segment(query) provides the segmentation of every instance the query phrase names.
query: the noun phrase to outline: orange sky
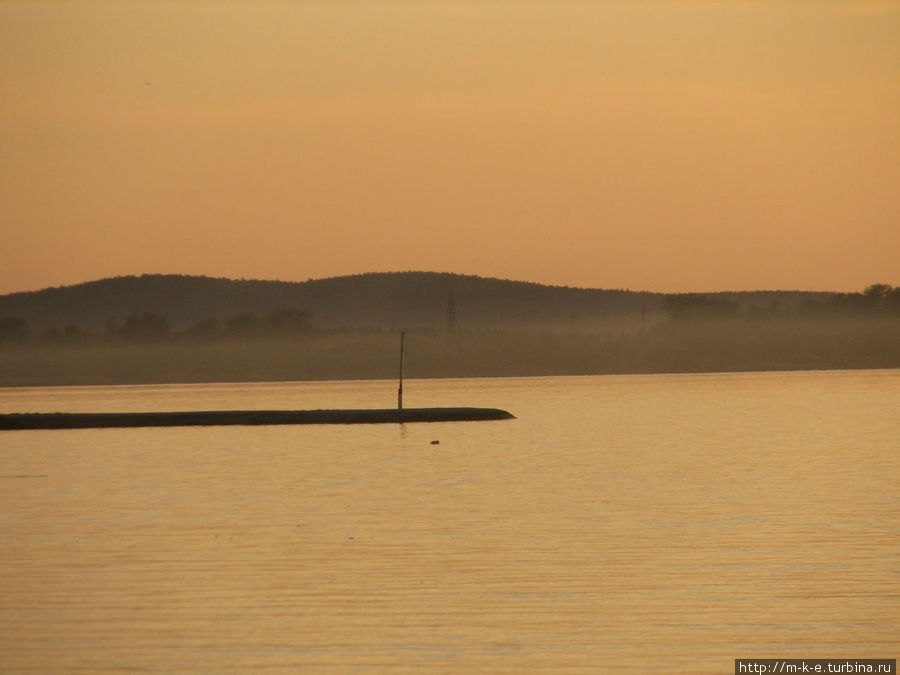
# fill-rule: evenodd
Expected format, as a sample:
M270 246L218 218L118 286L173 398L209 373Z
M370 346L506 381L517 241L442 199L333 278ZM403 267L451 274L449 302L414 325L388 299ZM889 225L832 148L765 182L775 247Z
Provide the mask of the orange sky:
M816 0L675 1L533 0L244 0L0 1L0 293L74 283L108 276L156 272L294 280L372 271L411 270L446 271L577 286L665 291L784 289L855 291L874 281L900 285L900 1Z

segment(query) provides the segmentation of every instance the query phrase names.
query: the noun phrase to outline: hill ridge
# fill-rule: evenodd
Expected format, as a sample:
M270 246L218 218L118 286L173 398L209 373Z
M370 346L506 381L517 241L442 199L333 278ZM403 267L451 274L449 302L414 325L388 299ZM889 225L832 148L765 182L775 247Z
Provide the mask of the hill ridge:
M263 314L281 308L294 308L310 312L316 328L351 328L441 327L446 325L449 299L452 295L460 325L538 325L544 327L578 323L584 326L616 317L660 314L666 294L645 291L572 287L457 273L409 270L394 272L371 272L294 281L262 279L237 279L199 275L152 273L111 277L31 291L22 291L0 296L0 317L22 317L36 331L73 325L92 331L102 330L110 320L121 320L131 314L148 312L166 316L174 329L184 329L208 317L224 317L247 313ZM807 299L820 299L831 294L799 291L745 291L714 293L752 304L753 297L761 304L777 302L790 307Z

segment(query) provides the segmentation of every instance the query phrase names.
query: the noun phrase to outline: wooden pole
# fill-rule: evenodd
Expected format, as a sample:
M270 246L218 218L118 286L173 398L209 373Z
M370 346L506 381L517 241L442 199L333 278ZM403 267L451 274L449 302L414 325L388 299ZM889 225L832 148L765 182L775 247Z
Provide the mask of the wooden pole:
M400 350L399 373L398 400L398 410L403 410L403 381L404 359L405 352L404 347L405 331L401 331L400 338Z

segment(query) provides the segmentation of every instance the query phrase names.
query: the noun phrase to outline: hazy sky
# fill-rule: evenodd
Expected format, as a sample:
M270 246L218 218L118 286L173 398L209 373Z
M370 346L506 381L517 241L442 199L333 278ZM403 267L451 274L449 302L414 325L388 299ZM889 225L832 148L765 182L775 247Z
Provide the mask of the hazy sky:
M782 289L857 290L874 281L900 285L900 1L756 1L330 0L0 1L0 293L74 283L108 276L156 272L292 280L374 271L433 270L579 286L661 291Z

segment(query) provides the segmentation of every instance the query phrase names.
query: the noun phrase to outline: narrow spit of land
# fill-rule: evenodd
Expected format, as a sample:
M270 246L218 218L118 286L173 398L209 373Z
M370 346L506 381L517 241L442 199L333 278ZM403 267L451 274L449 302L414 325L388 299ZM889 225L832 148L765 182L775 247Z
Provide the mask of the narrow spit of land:
M0 430L104 428L182 426L262 425L315 424L346 424L475 421L514 419L513 415L503 409L454 407L446 408L375 409L339 410L274 410L218 411L144 412L134 413L16 413L0 415Z

